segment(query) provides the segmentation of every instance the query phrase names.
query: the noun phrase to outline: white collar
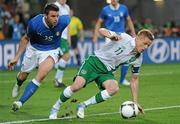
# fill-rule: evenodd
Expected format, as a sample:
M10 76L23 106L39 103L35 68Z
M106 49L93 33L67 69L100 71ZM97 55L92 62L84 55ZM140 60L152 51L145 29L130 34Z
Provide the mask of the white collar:
M120 5L119 2L116 8L110 4L110 8L113 10L118 10Z
M45 26L45 27L50 28L47 24L45 20L45 17L42 18L42 19Z

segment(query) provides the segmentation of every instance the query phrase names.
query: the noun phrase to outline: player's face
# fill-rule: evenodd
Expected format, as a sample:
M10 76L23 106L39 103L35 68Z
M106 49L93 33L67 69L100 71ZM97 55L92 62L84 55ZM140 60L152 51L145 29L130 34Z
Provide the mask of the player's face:
M148 37L142 36L140 36L136 38L136 49L135 47L136 51L136 52L141 53L142 52L150 46L152 42Z
M119 0L111 0L111 4L114 6L116 6L118 4Z
M46 18L46 22L48 23L48 26L52 27L56 26L58 22L59 12L57 11L49 11L48 15L46 15L45 20Z

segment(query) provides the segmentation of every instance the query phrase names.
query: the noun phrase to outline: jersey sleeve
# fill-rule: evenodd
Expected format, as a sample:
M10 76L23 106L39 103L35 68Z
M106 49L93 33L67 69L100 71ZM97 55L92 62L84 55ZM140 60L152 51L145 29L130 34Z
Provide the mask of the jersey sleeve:
M130 63L132 66L131 71L133 74L138 75L140 70L140 68L142 64L143 58L143 54L141 54L134 62Z
M103 8L99 16L100 19L105 20L105 15L106 11L105 13L105 8Z
M30 37L32 36L34 32L34 28L32 20L31 19L28 23L27 30L27 36Z
M60 21L63 27L64 30L67 26L68 24L69 26L70 20L70 16L68 15L64 15L60 17L62 18Z

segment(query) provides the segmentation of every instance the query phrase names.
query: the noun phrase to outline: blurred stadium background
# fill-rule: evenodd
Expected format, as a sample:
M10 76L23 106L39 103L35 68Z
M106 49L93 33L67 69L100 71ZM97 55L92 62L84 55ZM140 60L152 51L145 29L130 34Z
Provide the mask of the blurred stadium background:
M58 123L62 121L62 123L87 123L121 123L134 124L138 123L143 124L179 124L180 120L178 116L180 116L180 102L179 95L180 81L179 82L180 69L180 0L120 0L120 2L127 5L135 26L136 32L142 28L146 28L152 30L155 34L156 38L154 43L144 54L144 64L142 68L142 77L140 81L140 103L146 108L150 108L176 106L177 109L158 110L155 112L147 111L146 115L141 116L136 119L131 119L130 121L124 120L117 115L112 113L117 112L120 103L130 98L130 91L129 88L125 87L120 88L120 93L106 103L100 104L104 107L90 107L88 114L112 112L111 114L100 116L90 116L84 120L73 119L42 122L40 123ZM52 71L45 81L45 85L39 91L27 104L25 107L16 114L11 111L11 105L13 101L11 97L11 89L14 83L17 71L20 67L21 61L17 64L15 71L7 72L7 64L14 56L17 50L20 37L24 34L28 20L37 14L42 13L42 9L47 2L52 2L56 0L0 0L0 122L15 121L26 120L46 118L48 117L48 113L50 108L59 95L60 89L55 89L52 82L54 77L55 71ZM79 17L83 22L85 35L85 43L79 43L78 46L80 53L81 61L83 61L85 57L103 44L102 42L103 38L101 37L97 43L93 44L92 39L95 23L103 6L107 4L107 0L67 0L67 4L75 11L75 15ZM68 85L72 81L71 77L75 75L78 67L71 67L77 64L73 53L71 50L71 58L69 62L69 67L65 73L65 81ZM83 95L84 91L90 94L95 92L90 90L96 86L90 85L89 89L84 90L75 96L78 100L78 102L88 98L90 96ZM69 101L63 110L60 115L67 113L66 111L75 110L76 102L71 106ZM17 21L20 25L20 36L14 35L13 24ZM35 74L34 71L29 79ZM128 33L130 29L126 29ZM117 72L116 77L119 78ZM39 109L38 105L42 106ZM37 122L29 122L32 123L39 123ZM43 94L46 92L47 96ZM127 91L129 94L125 94Z
M120 2L125 4L128 6L130 15L132 17L135 27L136 31L141 30L139 29L144 28L151 29L155 34L157 39L156 45L152 46L148 53L145 53L145 59L144 63L165 63L180 62L180 45L179 41L180 33L180 0L132 0L134 1L128 0L120 0ZM7 64L14 55L17 49L17 45L21 36L25 33L26 26L29 19L39 13L42 13L42 9L47 2L52 2L56 0L0 0L0 45L1 43L0 50L0 69L6 69ZM102 7L106 5L108 0L68 0L67 2L70 7L75 10L75 15L79 17L82 21L84 26L85 37L86 41L90 41L89 43L87 42L83 45L79 43L79 47L81 55L81 61L83 61L86 55L91 53L94 49L99 48L99 43L95 44L95 46L91 43L95 24L100 12ZM73 54L71 51L72 57L69 63L70 66L76 65L76 61L74 59ZM13 30L13 26L18 22L19 26L18 30ZM127 32L130 30L126 28ZM18 68L20 64L19 62Z

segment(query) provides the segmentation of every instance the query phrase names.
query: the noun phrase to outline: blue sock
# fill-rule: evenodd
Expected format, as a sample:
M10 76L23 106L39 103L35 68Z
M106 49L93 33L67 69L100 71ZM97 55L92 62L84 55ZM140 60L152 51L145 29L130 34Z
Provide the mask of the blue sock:
M33 80L31 81L30 81L28 85L26 87L23 94L19 100L19 102L20 100L23 105L34 93L35 93L39 86L34 83L33 84Z
M128 66L129 65L125 64L121 66L121 74L119 83L123 83L124 79L125 80L127 72L128 72Z

